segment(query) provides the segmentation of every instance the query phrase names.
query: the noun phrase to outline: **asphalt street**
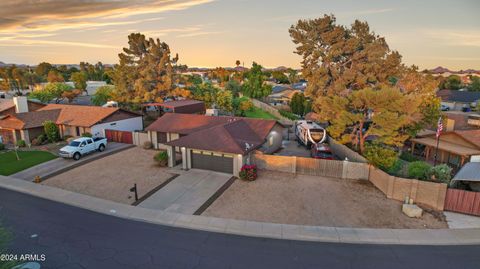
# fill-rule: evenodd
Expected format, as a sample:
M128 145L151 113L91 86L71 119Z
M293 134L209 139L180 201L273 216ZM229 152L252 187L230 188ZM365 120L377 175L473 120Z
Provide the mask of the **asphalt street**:
M15 236L8 253L13 254L45 254L46 261L40 262L41 268L66 268L70 269L83 268L119 269L180 268L276 268L326 268L330 269L343 268L403 268L440 269L480 268L480 246L416 246L394 245L369 245L310 242L255 238L175 228L128 220L101 214L7 190L0 188L0 218L3 225L11 229Z

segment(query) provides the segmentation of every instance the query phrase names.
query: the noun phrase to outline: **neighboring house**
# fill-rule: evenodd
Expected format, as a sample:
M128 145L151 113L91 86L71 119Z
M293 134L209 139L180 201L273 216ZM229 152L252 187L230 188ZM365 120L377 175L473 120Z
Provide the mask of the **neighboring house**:
M147 111L155 111L160 112L160 111L169 113L169 112L173 113L194 114L205 114L206 110L204 101L193 100L187 99L189 100L179 100L169 101L162 103L150 103L142 105L146 107Z
M58 117L54 121L59 127L61 136L63 137L67 135L72 136L79 136L86 132L90 133L94 136L105 136L105 130L132 131L139 130L143 130L143 119L141 115L136 113L113 107L84 106L56 104L50 104L37 111L42 111L60 109L61 111Z
M169 166L174 166L177 159L176 155L181 153L182 165L184 169L196 168L231 173L237 176L243 164L248 163L249 153L256 149L270 154L281 148L283 137L284 127L275 120L268 120L234 117L222 117L187 114L179 114L167 113L146 128L150 139L156 148L168 149L169 157Z
M268 96L267 99L268 103L269 103L274 106L281 105L288 105L292 98L295 93L301 93L301 91L300 90L286 89L280 92L274 93Z
M449 107L450 110L461 110L465 108L475 107L480 100L480 92L465 91L455 90L439 90L437 93L437 97L441 98L441 104Z
M28 144L35 138L44 133L44 129L43 124L46 121L53 120L58 117L60 110L56 109L56 110L41 111L29 112L18 113L6 116L0 119L0 132L1 142L5 144L13 144L19 140L24 140Z
M442 113L447 119L447 124L451 129L456 130L457 130L480 129L480 114L475 112L450 111L447 111Z
M143 120L141 115L128 111L117 108L90 106L85 106L54 104L49 104L33 112L25 111L12 115L7 115L0 119L0 135L5 143L14 143L20 139L24 140L28 144L39 135L43 133L43 123L46 121L53 121L59 128L61 137L70 136L79 136L87 132L97 136L105 136L105 130L132 131L143 129ZM27 101L24 97L18 99L18 107L23 108L27 106Z
M455 130L453 131L449 131L442 133L439 139L437 158L437 163L446 163L453 167L458 168L462 167L465 163L470 161L473 159L480 157L480 130ZM412 152L425 158L429 162L433 163L437 144L435 132L432 131L418 136L415 138L411 139L412 145Z
M30 111L34 111L45 106L44 104L36 102L27 99L27 103L26 103L28 107L19 107L20 110L17 111L17 108L16 103L19 99L26 98L24 97L15 97L12 99L0 99L0 116L2 115L6 115Z

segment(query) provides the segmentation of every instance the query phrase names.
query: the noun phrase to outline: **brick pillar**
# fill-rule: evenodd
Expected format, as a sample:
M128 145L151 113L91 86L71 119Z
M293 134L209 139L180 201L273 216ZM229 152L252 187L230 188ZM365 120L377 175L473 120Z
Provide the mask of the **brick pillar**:
M412 199L413 199L414 203L416 203L417 193L418 188L419 180L411 180L411 186L409 198Z
M392 198L393 196L395 180L395 177L394 176L390 176L388 177L387 194L386 192L387 198Z

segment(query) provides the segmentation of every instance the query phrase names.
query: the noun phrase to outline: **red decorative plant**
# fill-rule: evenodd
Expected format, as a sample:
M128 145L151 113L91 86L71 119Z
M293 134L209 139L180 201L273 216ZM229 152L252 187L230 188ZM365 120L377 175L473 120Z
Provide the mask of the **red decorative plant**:
M241 179L249 181L253 181L257 179L257 169L256 165L243 165L240 171L239 175Z

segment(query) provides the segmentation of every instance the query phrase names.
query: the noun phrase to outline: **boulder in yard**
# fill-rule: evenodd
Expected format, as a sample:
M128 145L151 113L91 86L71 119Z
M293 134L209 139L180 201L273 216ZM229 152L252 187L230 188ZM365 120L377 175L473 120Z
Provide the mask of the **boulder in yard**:
M402 208L402 212L409 217L414 218L412 217L419 218L423 215L422 214L423 210L419 207L417 205L409 204L403 204Z

